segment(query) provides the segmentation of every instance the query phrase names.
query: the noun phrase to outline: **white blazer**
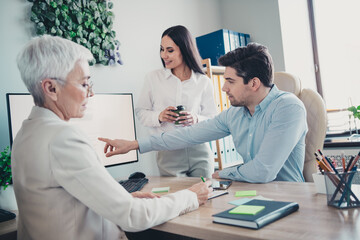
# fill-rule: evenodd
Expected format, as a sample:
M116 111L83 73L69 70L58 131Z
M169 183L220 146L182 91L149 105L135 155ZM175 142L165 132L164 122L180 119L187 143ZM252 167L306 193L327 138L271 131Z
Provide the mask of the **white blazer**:
M14 188L19 210L18 231L18 239L69 239L80 240L119 239L122 230L129 231L140 231L162 223L179 215L198 208L198 203L196 194L188 190L184 190L158 198L150 199L133 198L106 170L90 144L90 142L83 134L68 123L62 120L50 110L39 107L34 107L28 119L24 121L22 127L15 138L12 150L12 165Z

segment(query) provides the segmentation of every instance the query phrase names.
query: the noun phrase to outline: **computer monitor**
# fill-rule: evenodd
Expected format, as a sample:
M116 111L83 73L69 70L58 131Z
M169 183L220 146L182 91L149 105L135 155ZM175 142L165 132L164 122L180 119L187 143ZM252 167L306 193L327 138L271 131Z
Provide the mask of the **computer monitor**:
M123 155L118 155L106 158L103 151L105 144L97 139L99 137L114 138L118 138L130 140L136 140L133 100L133 97L131 93L110 93L108 94L95 94L91 99L90 97L85 114L83 118L71 119L70 122L87 134L93 146L103 163L106 167L135 162L138 162L138 154L135 150ZM22 93L7 93L6 95L9 127L10 145L12 146L13 141L23 122L29 115L34 104L32 96L30 94Z

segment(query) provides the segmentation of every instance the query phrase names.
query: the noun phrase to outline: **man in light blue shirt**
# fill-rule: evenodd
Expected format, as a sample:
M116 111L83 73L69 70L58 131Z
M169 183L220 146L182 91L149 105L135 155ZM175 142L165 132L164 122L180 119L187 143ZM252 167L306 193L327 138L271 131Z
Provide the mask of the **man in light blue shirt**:
M106 142L105 151L110 150L106 156L111 156L115 154L125 153L131 150L139 149L140 153L156 150L173 150L222 138L231 134L237 151L244 158L244 164L218 171L212 175L216 178L225 178L240 181L259 183L264 183L272 181L289 181L304 182L303 171L305 151L305 137L307 132L306 113L305 107L295 95L281 91L273 84L273 66L272 59L266 47L256 43L252 43L228 53L219 59L219 63L227 68L224 74L225 82L222 90L227 93L228 98L232 106L215 117L191 126L137 140L134 141L99 139ZM187 124L186 119L182 122Z

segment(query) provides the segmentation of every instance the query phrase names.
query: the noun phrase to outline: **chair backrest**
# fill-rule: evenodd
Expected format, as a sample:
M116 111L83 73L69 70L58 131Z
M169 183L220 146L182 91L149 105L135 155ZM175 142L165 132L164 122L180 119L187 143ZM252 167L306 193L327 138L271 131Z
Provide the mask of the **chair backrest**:
M307 116L308 132L306 136L305 145L306 143L305 152L305 160L303 174L306 182L313 182L312 173L315 173L317 170L316 166L316 162L314 154L318 149L322 150L326 133L327 122L326 121L326 108L323 100L321 96L315 91L311 89L302 89L300 79L294 75L284 72L276 72L274 78L274 82L280 90L294 93L299 99L303 102L307 112Z

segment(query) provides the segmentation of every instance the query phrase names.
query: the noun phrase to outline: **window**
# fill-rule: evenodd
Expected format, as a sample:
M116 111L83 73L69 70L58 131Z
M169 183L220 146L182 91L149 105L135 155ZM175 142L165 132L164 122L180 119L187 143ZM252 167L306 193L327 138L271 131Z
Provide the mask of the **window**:
M350 105L360 105L360 76L359 72L360 68L360 30L359 26L360 20L360 0L345 0L341 1L335 0L312 0L313 4L315 29L316 33L318 54L321 79L323 90L323 97L326 103L328 109L337 109L346 108Z
M315 65L319 66L319 70L316 74L318 83L328 110L328 129L330 133L337 128L337 131L348 131L351 133L357 133L360 126L360 121L353 118L351 113L346 110L349 106L356 106L360 105L359 77L360 57L360 28L357 26L360 21L360 16L358 13L360 9L360 1L356 0L345 0L341 1L333 0L308 0L310 22L313 32L312 39L314 46Z

